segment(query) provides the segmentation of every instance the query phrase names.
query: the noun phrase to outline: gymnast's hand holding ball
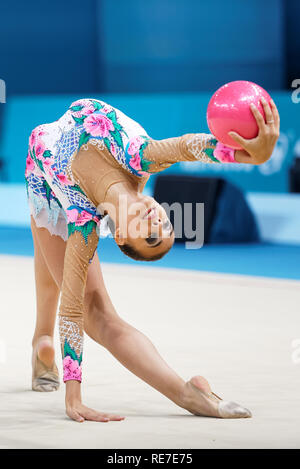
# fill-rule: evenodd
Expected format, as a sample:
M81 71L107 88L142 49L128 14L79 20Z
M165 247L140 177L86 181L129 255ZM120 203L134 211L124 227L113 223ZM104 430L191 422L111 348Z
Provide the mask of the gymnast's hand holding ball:
M216 91L210 100L207 111L207 121L211 132L221 143L236 150L234 158L236 162L241 163L258 165L267 161L271 156L279 135L280 120L278 111L274 102L266 91L255 83L244 81L234 81L223 86Z

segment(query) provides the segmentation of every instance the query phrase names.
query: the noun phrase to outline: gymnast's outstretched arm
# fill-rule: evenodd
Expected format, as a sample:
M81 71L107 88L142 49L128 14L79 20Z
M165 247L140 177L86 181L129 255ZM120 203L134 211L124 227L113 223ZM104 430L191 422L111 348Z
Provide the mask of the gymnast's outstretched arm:
M271 156L279 135L279 113L273 101L271 101L270 105L262 100L263 105L266 117L266 122L256 107L250 107L258 125L259 131L258 136L253 139L245 139L234 132L230 132L230 136L244 149L240 150L234 150L225 146L216 139L213 135L204 133L188 134L178 137L161 140L156 140L150 139L148 145L144 151L144 158L152 163L149 167L148 171L153 173L164 170L173 164L180 161L200 161L206 163L234 163L261 164L267 161Z

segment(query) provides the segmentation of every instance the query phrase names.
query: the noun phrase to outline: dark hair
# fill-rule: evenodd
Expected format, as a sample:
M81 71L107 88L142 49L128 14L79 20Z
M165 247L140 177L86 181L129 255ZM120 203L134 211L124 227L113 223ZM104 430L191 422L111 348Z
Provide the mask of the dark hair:
M172 245L167 249L167 250L155 255L148 257L141 254L129 244L126 244L122 245L118 245L120 249L124 254L133 259L139 261L154 261L159 260L171 249Z

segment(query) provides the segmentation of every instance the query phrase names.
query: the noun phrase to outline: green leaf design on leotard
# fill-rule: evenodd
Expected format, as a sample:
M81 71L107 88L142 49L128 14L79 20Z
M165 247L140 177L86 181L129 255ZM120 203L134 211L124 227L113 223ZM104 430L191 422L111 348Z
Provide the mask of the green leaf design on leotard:
M28 196L28 185L29 185L27 177L25 177L25 180L26 192Z
M68 223L68 237L70 237L75 231L75 222L73 223Z
M127 137L127 134L122 126L117 122L115 124L115 129L121 132L122 130L123 132Z
M88 237L93 231L96 226L96 224L94 221L90 221L81 227L75 227L77 228L81 228L81 230L80 230L82 235L85 240L85 241L87 245L88 239Z
M82 125L84 121L87 116L77 117L72 115L72 117L76 123L80 124L81 125Z
M78 144L78 148L80 148L82 145L87 143L91 136L90 134L85 131L81 134L80 139Z
M117 122L117 117L115 111L116 110L113 110L106 114L106 116L113 122L114 126Z
M88 237L93 231L96 227L97 225L95 221L94 220L90 220L83 225L76 225L75 222L71 223L68 223L68 237L69 237L75 232L80 232L84 240L86 245L88 244Z
M37 164L41 170L42 171L44 172L43 164L41 160L37 159Z
M107 117L111 120L114 125L115 129L120 130L122 130L122 126L118 123L117 118L117 116L115 110L113 110L108 113L107 112Z
M32 152L30 149L30 154L32 159L33 159L36 164L37 162L37 160L34 147L32 147Z
M103 139L104 143L108 150L109 152L110 150L110 140L106 137L104 138Z
M53 197L56 202L59 206L61 209L62 207L62 206L59 200L57 199L59 198Z
M76 106L71 106L70 109L72 112L77 112L82 110L84 106L82 105L74 105Z
M125 130L119 123L117 119L117 116L115 110L112 110L106 115L112 122L116 131L122 132L127 136L128 136Z
M49 150L45 150L43 154L43 157L46 158L50 158L52 156L52 152Z
M203 150L206 155L213 161L217 163L220 163L220 161L214 157L213 153L215 149L207 148Z
M43 173L44 171L43 164L41 160L37 159L35 152L35 150L33 146L32 149L32 153L30 149L30 153L31 157L36 164L40 169Z
M79 185L76 184L72 186L72 189L75 190L80 193L84 195L85 197L86 195L85 193Z
M111 136L113 137L116 142L118 146L122 148L122 151L124 148L122 138L122 137L119 131L117 130L113 130L115 131L110 131Z
M43 186L45 190L46 198L48 202L49 207L50 209L50 200L51 188L45 179L43 181Z
M141 165L142 171L147 172L148 172L149 167L152 163L152 162L147 160L144 158L145 159L141 159Z
M103 105L99 102L94 100L90 100L90 101L93 105L96 111L97 110L101 110L102 107L103 109Z
M148 160L144 157L143 153L149 142L149 138L145 137L145 141L141 146L139 150L139 155L141 159L141 165L142 171L147 172L149 172L149 166L154 163L153 162Z
M82 352L79 357L76 352L70 345L67 340L68 339L65 339L63 353L63 358L67 357L65 356L70 356L73 360L77 360L79 364L80 365L82 361Z

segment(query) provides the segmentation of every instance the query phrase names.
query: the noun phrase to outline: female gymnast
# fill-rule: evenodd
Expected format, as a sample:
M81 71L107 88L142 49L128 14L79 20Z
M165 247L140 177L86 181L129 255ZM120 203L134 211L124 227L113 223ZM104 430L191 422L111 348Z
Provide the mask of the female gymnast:
M255 106L251 109L259 127L259 135L254 139L246 140L234 132L230 134L244 149L235 151L224 146L209 134L191 134L159 141L150 138L143 128L116 108L96 99L82 99L73 103L63 116L55 122L38 126L30 135L25 174L34 244L34 256L37 308L36 326L32 343L32 389L36 391L55 391L59 385L59 377L54 355L53 339L58 301L60 293L59 328L63 362L63 379L66 384L66 414L79 423L85 420L102 421L123 420L123 416L99 412L85 406L81 399L81 379L83 336L83 330L94 340L109 350L126 368L180 406L195 415L225 418L243 418L252 416L250 411L233 402L224 401L214 394L205 378L196 376L186 382L169 367L149 340L140 332L123 320L116 312L104 284L98 256L96 252L101 221L107 218L116 243L125 254L137 260L152 261L161 258L172 247L174 240L173 229L164 209L151 197L143 195L142 191L150 175L166 168L179 161L200 161L208 163L235 163L262 164L270 158L279 134L279 115L273 100L270 104L262 100L266 121Z

